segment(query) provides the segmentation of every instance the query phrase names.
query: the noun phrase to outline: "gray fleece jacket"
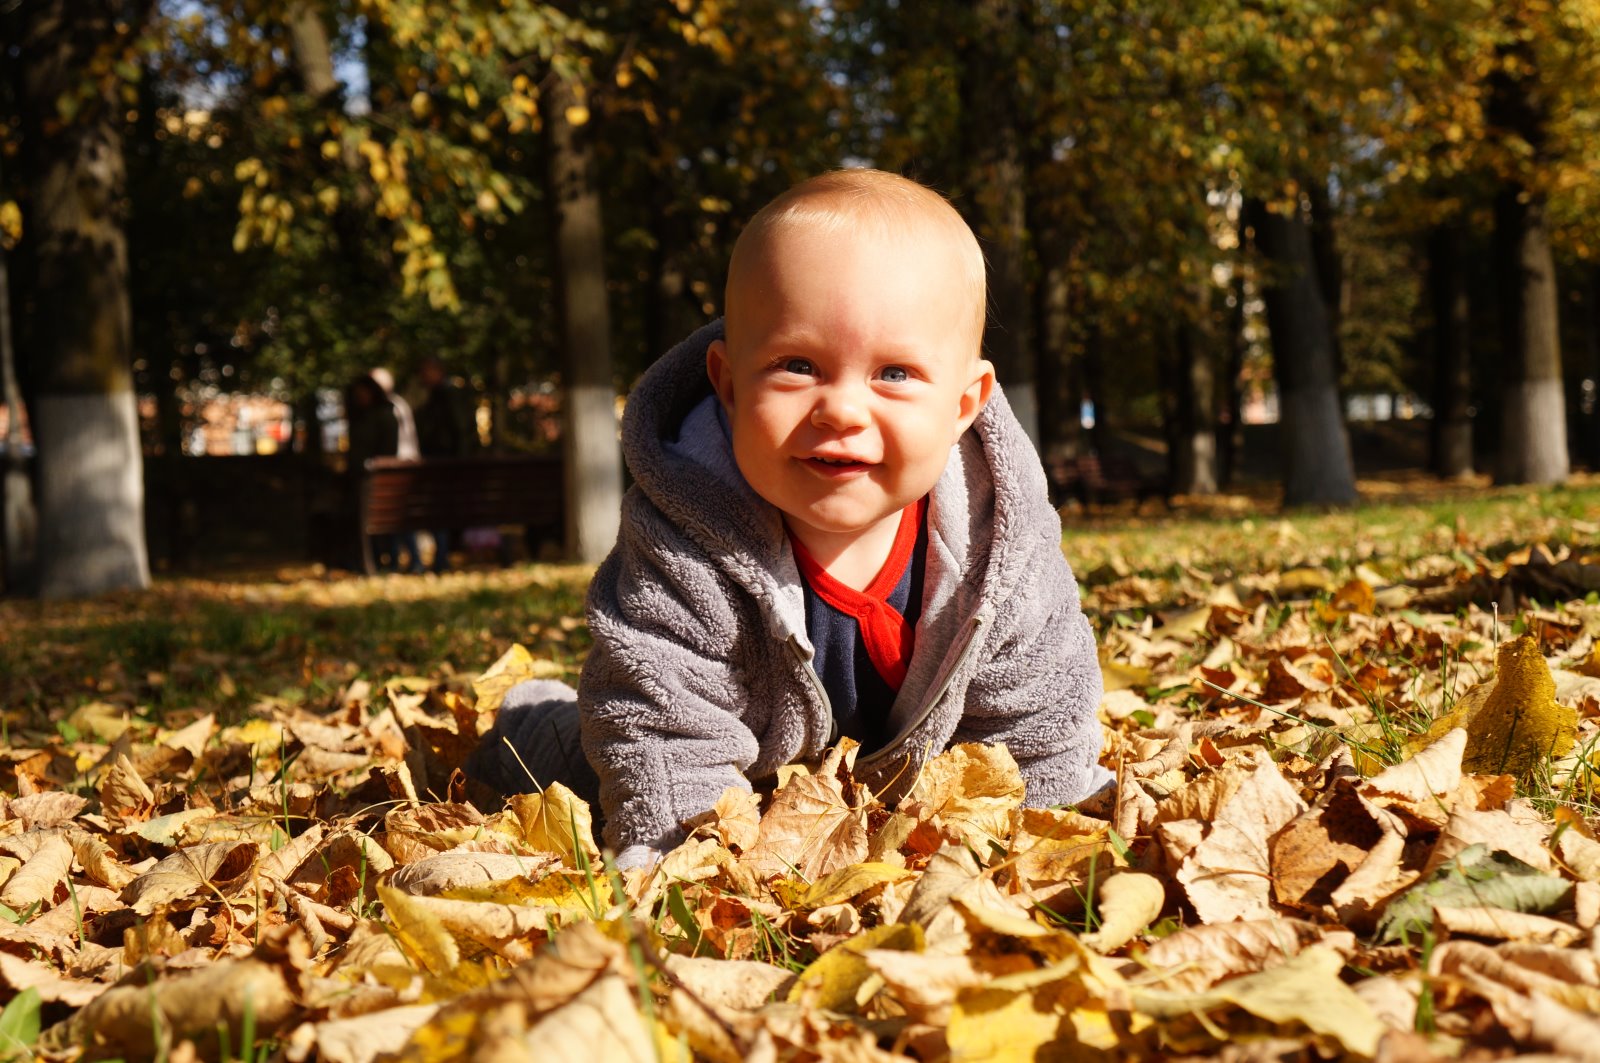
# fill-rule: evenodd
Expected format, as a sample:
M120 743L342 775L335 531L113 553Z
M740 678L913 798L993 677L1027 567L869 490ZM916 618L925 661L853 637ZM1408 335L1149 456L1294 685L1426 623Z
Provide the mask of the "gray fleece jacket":
M618 851L637 845L668 849L683 837L680 823L710 808L726 788L763 781L786 763L818 759L830 742L833 722L826 694L812 667L802 586L779 511L753 492L734 463L725 421L704 370L707 344L722 333L720 321L698 331L653 365L630 396L623 422L623 450L635 483L624 498L620 540L594 578L587 600L593 647L582 671L578 694L583 750L599 777L606 841ZM857 760L857 776L890 803L904 796L924 759L958 741L1004 742L1027 780L1026 803L1037 806L1080 801L1110 779L1096 764L1101 742L1096 711L1103 687L1095 647L1061 543L1061 530L1036 453L998 390L956 447L930 498L924 598L908 675L890 711L891 742Z

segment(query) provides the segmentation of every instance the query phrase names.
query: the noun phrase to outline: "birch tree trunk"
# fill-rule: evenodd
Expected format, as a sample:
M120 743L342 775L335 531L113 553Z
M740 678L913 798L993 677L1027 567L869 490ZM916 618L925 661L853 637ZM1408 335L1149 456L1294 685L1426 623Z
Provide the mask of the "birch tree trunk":
M1206 284L1196 285L1196 295L1201 301L1196 307L1196 317L1184 317L1177 326L1173 421L1169 434L1171 449L1169 468L1173 494L1212 495L1218 492L1216 381L1213 333L1197 319L1209 312Z
M115 37L117 19L128 17L123 5L99 0L38 0L20 8L20 106L23 134L20 183L32 193L25 231L35 273L37 312L25 364L33 382L32 428L38 451L39 593L48 598L85 596L115 589L147 587L149 579L144 523L143 475L132 374L127 245L122 216L125 170L116 99L94 97L69 117L60 113L58 101L79 89L98 50Z
M1272 341L1274 372L1279 391L1282 444L1284 452L1284 505L1344 505L1357 500L1352 461L1339 393L1336 348L1313 253L1309 226L1304 218L1270 212L1257 200L1247 206L1268 274L1262 287Z
M32 487L22 452L23 401L15 369L15 354L12 339L10 304L9 252L0 242L0 400L6 407L8 416L5 446L3 533L0 543L0 551L3 555L3 591L8 594L29 593L34 589L37 534L37 515L32 496Z
M1501 191L1496 202L1496 268L1502 300L1503 337L1501 425L1495 482L1505 484L1551 484L1563 482L1570 472L1559 336L1555 270L1542 201L1512 184Z
M609 316L605 279L601 204L593 173L593 157L586 130L573 124L569 111L579 103L572 85L557 74L544 94L545 124L549 140L550 187L554 206L558 296L562 331L565 396L563 444L566 479L567 552L573 560L598 564L614 546L618 533L623 480L611 362Z

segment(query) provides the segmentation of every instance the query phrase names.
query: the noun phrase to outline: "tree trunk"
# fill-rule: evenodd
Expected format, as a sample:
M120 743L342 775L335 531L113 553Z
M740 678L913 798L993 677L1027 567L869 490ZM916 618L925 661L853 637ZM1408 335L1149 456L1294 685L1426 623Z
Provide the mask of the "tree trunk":
M1184 316L1177 326L1173 413L1173 422L1169 433L1171 489L1175 494L1210 495L1217 494L1216 403L1215 355L1212 342L1212 330L1203 323L1210 312L1209 283L1203 280L1195 285L1196 304L1194 314Z
M600 562L615 544L620 521L622 470L611 363L609 314L604 270L601 204L593 173L593 157L587 129L571 124L567 112L579 101L571 84L555 75L544 96L549 146L550 185L555 216L557 284L563 342L565 395L563 436L567 503L567 552L572 559L589 563Z
M988 259L989 315L984 344L1009 403L1029 438L1039 446L1038 405L1030 329L1031 303L1026 272L1026 170L1017 120L1021 111L1014 95L1018 74L1016 52L1022 33L1018 0L977 0L974 6L971 48L962 67L962 138L970 164L965 182L969 218Z
M1262 289L1273 346L1274 375L1279 389L1281 445L1284 452L1284 501L1286 505L1345 505L1357 499L1352 462L1339 393L1335 346L1313 255L1309 227L1302 215L1288 216L1267 211L1260 201L1248 201L1257 246L1269 270Z
M125 5L95 2L37 1L21 7L20 108L23 129L22 186L31 192L26 240L32 254L38 296L33 348L26 359L33 385L32 426L38 451L39 517L39 593L46 598L70 597L149 585L149 573L144 531L142 467L132 375L127 246L121 213L125 173L117 99L89 99L65 122L57 103L77 91L100 48L114 39Z
M1564 482L1570 471L1558 325L1557 292L1554 263L1546 227L1544 202L1514 185L1509 185L1497 196L1495 267L1503 303L1501 430L1495 480L1503 484L1550 484Z
M1432 343L1434 362L1433 418L1431 436L1431 466L1435 474L1446 479L1471 476L1474 466L1471 414L1471 380L1469 296L1462 269L1464 233L1458 222L1450 222L1437 226L1430 235L1428 285L1433 320Z
M16 374L11 325L8 251L0 240L0 402L5 405L8 414L3 488L4 512L3 537L0 541L0 551L3 555L3 591L8 594L29 593L34 590L37 534L37 516L32 495L32 487L22 452L23 401Z
M1073 404L1070 384L1071 340L1070 286L1065 262L1057 259L1044 267L1035 295L1035 334L1038 338L1038 418L1040 451L1047 463L1058 462L1074 456L1079 446L1080 414Z
M1225 404L1216 429L1220 488L1228 488L1233 484L1239 450L1242 444L1242 421L1243 399L1242 374L1248 346L1245 305L1248 294L1242 271L1235 269L1230 288L1232 302L1227 319L1227 362L1222 391L1225 398Z

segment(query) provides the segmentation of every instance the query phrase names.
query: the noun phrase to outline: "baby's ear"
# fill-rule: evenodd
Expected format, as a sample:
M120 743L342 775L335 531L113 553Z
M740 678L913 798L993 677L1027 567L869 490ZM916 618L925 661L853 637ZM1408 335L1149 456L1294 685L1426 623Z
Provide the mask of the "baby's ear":
M731 409L733 398L733 374L724 339L715 339L709 345L707 351L707 372L711 385L725 409Z
M988 360L980 359L975 362L972 379L960 396L958 405L957 438L969 427L988 402L995 384L995 369Z

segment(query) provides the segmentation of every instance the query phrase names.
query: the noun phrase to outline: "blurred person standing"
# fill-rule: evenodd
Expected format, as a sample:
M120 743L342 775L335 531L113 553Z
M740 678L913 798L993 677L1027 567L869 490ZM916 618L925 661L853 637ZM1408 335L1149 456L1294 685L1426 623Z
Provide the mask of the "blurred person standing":
M451 378L442 360L431 354L420 363L417 378L427 394L414 415L420 453L425 458L467 458L475 451L478 442L471 395ZM448 568L452 538L451 528L429 529L435 545L432 563L433 572L443 572Z
M395 391L394 377L388 369L380 367L370 370L369 378L376 384L393 416L395 424L394 449L392 455L402 460L415 461L421 458L415 417L409 402ZM406 567L402 570L417 575L424 571L416 531L404 531L392 535L392 570L401 570L401 550L407 555Z

